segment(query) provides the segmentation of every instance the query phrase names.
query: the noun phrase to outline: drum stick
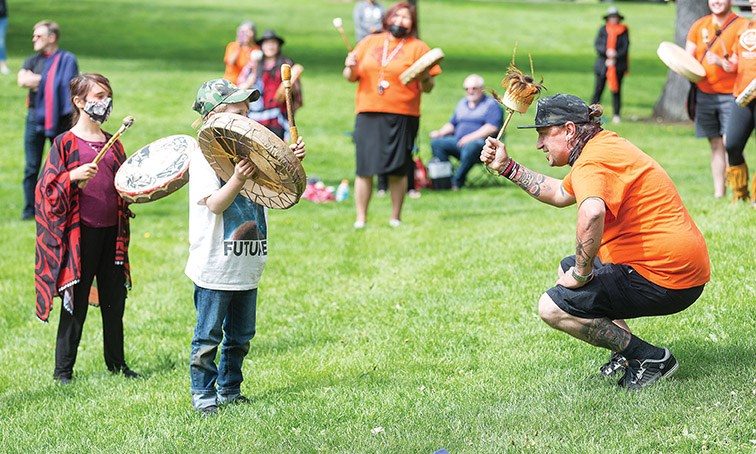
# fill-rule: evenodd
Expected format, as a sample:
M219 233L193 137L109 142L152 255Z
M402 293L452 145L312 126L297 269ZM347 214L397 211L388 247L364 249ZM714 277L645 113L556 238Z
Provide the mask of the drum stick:
M346 46L348 52L351 52L352 50L351 46L343 28L343 23L341 17L336 17L338 18L334 18L332 22L334 27L337 29L341 36Z
M281 71L282 83L284 90L287 108L287 115L289 124L291 143L297 143L298 135L294 117L291 92L291 66L287 64L281 64Z
M123 120L121 127L115 132L97 155L92 162L95 164L98 164L100 160L104 157L105 153L109 150L122 133L132 126L134 122L134 118L131 116L126 116ZM88 180L84 181L80 181L77 186L82 190L87 184Z
M299 64L294 64L291 68L291 76L290 81L292 88L296 82L297 82L301 75L304 70L303 66Z
M291 68L291 73L290 86L293 88L304 70L303 66L299 64L294 64ZM284 84L281 84L277 89L275 95L275 100L282 104L285 100L284 88Z
M502 126L502 127L497 135L496 140L500 140L504 133L509 123L513 116L514 112L514 110L510 109L506 109L507 111L507 116Z
M500 140L504 133L508 125L514 114L514 109L506 108L507 116L498 134L497 135L496 140ZM492 175L500 176L499 175L498 171L491 169L487 164L485 167L486 171Z

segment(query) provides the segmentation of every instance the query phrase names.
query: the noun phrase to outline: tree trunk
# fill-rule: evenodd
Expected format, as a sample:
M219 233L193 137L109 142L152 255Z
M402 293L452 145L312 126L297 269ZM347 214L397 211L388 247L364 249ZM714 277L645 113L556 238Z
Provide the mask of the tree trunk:
M655 118L667 121L677 121L688 120L686 109L686 100L690 84L688 80L670 70L663 91L654 108L653 114ZM693 23L700 18L710 13L707 0L676 0L676 8L675 43L685 48L688 32Z

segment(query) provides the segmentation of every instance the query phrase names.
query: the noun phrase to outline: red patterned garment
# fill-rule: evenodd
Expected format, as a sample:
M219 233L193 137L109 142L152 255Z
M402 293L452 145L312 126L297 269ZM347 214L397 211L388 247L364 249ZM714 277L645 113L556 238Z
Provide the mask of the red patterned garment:
M62 298L64 308L72 314L73 308L73 286L81 279L80 222L79 189L76 183L70 181L69 172L81 165L79 155L78 142L75 135L69 131L55 138L36 188L35 199L35 215L37 226L35 265L36 315L41 321L47 321L52 308L53 297L58 296ZM129 228L129 218L133 216L128 208L127 202L118 197L118 234L116 242L116 264L123 264L127 289L131 289L130 269L128 260ZM115 155L114 174L126 159L125 153L121 142L117 140L110 150ZM110 139L110 134L105 133L106 137Z

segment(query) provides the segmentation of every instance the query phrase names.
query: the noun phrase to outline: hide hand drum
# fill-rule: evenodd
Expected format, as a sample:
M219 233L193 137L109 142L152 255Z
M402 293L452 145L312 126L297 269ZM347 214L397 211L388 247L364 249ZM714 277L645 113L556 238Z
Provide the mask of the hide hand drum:
M745 108L756 96L756 78L749 83L749 84L740 94L736 99L736 104L741 107Z
M433 48L422 56L410 66L410 67L400 74L400 80L403 85L407 85L414 80L421 74L439 63L445 56L441 48Z
M143 147L130 156L119 169L116 174L114 183L116 190L123 199L131 203L142 203L154 201L169 195L181 188L188 182L189 176L188 170L191 155L198 147L198 143L193 137L185 135L172 135L155 141Z
M671 42L661 42L657 50L657 54L662 61L673 71L694 83L700 81L706 74L704 67L698 60L688 53L681 47Z
M245 183L240 193L257 204L270 208L283 209L289 208L298 202L306 187L306 175L301 163L284 141L260 124L246 117L230 113L219 113L209 118L201 128L198 135L200 149L210 165L221 180L228 181L234 174L235 165L243 158L249 158L256 168L254 176Z

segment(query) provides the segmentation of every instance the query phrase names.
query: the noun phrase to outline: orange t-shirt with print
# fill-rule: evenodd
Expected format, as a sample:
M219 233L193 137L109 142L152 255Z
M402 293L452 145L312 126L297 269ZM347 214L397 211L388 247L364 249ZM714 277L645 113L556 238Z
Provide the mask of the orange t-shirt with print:
M746 22L738 31L736 43L732 52L738 56L738 64L737 75L734 87L733 94L737 97L745 90L752 80L756 79L756 21Z
M710 94L728 94L732 92L736 74L726 72L720 66L708 63L705 55L708 44L716 38L719 28L716 23L714 14L710 14L699 19L692 25L688 33L687 40L696 44L695 57L703 66L707 75L696 84L702 92ZM736 40L738 30L743 23L747 23L746 19L735 14L731 13L721 27L733 21L721 34L709 50L720 57L724 56L726 48L729 53Z
M598 256L604 263L629 264L641 275L653 283L669 289L685 289L706 284L710 278L710 264L705 240L690 216L669 176L659 164L631 143L610 131L602 131L588 142L562 184L565 190L576 197L578 205L591 196L599 198L606 204L605 226Z
M429 46L419 39L412 37L400 40L394 38L387 32L365 36L354 48L357 60L357 65L354 69L358 79L358 84L355 102L355 113L372 112L399 114L411 116L420 116L421 89L419 80L415 80L405 86L400 81L399 76L417 60L430 50ZM383 79L388 85L381 95L378 89L382 71ZM429 73L434 76L441 73L441 68L434 64ZM388 62L381 72L384 51Z

